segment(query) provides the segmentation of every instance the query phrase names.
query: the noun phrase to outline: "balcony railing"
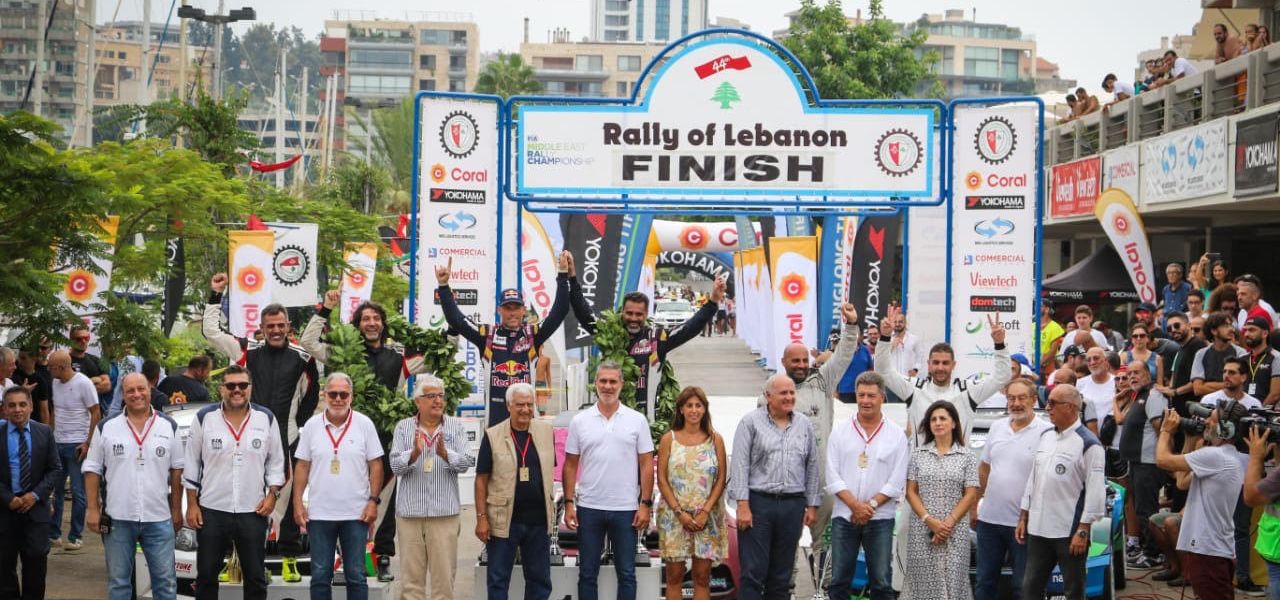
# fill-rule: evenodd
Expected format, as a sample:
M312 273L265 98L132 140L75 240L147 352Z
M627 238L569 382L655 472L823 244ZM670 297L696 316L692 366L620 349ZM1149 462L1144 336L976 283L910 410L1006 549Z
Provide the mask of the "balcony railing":
M1048 164L1059 164L1098 154L1107 150L1262 106L1280 102L1280 43L1272 45L1150 91L1111 106L1105 114L1100 111L1047 130Z

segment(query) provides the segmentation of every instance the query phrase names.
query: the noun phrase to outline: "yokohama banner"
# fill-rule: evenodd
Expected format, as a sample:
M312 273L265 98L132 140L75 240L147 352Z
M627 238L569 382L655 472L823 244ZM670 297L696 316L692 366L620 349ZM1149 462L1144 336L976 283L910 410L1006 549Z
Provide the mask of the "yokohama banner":
M74 313L82 317L98 312L94 305L99 304L105 306L106 302L105 296L110 293L110 281L113 263L112 254L106 256L93 258L93 262L102 272L99 276L87 270L73 267L65 267L67 278L60 296L63 303L68 305ZM119 216L109 216L98 223L101 227L100 240L110 248L114 248L118 230Z
M853 244L852 263L850 270L848 299L854 305L864 330L873 324L878 326L885 313L885 308L893 298L892 282L899 266L896 242L898 236L899 216L865 217L859 225Z
M373 284L376 271L376 263L378 247L376 243L362 243L358 244L347 244L344 259L350 267L344 274L341 285L340 316L342 322L349 322L355 307L371 298Z
M1055 166L1052 170L1052 180L1050 188L1051 217L1057 218L1091 214L1099 193L1101 159L1097 156Z
M615 298L618 275L620 244L624 217L620 215L588 214L562 214L559 219L565 242L565 249L573 255L577 278L581 285L584 298L596 314L616 307ZM566 347L570 349L593 345L591 334L581 327L572 312L565 319Z
M1277 120L1278 114L1274 112L1266 115L1236 122L1235 151L1235 197L1241 197L1273 192L1277 191Z
M238 337L251 338L260 325L260 310L272 302L273 279L271 275L274 234L271 230L256 231L229 231L230 296L229 327L232 334Z
M955 137L954 171L956 196L951 204L952 226L952 262L950 266L950 329L948 337L956 352L958 378L985 377L989 362L977 359L993 352L988 317L998 317L1007 333L1006 342L1011 352L1033 356L1037 349L1033 341L1036 314L1037 210L1039 204L1037 146L1039 142L1038 107L1024 103L977 108L958 107L954 113Z
M1157 296L1151 251L1143 222L1129 195L1121 190L1113 188L1103 192L1095 208L1095 214L1126 267L1140 302L1157 303Z
M274 280L272 300L287 307L311 306L316 303L318 286L316 257L318 234L318 225L310 223L282 223L270 222L266 224L275 235L272 269Z
M781 357L784 347L793 342L802 344L807 348L815 348L817 343L816 319L817 301L816 283L817 279L816 251L817 239L812 236L792 236L771 239L772 309L771 328L773 332L772 346L770 350L771 357L775 362Z

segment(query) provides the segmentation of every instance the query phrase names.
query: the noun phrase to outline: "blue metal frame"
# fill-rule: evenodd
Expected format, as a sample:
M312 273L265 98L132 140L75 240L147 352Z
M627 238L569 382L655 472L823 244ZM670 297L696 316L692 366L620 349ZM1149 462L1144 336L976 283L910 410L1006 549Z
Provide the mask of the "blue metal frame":
M1043 99L1033 96L1013 96L1004 98L987 98L957 99L950 102L950 119L947 123L946 134L953 138L946 161L946 175L947 185L954 183L954 144L956 107L960 105L979 105L992 106L1017 103L1035 103L1038 107L1038 119L1036 157L1036 188L1034 193L1035 207L1035 236L1034 259L1035 283L1034 302L1038 305L1042 293L1043 259L1043 233L1044 153L1045 109ZM947 306L945 324L945 338L950 341L952 311L951 306L952 297L951 280L953 261L953 213L951 205L953 198L948 189L946 281L945 301ZM1033 310L1031 335L1035 364L1040 365L1040 353L1039 344L1035 342L1039 334L1039 309Z
M516 124L511 114L519 103L596 105L601 111L609 107L638 108L644 105L636 103L637 97L654 68L670 53L693 39L726 34L741 38L753 39L781 63L783 56L789 64L782 64L791 74L803 101L810 94L813 100L806 109L868 109L864 112L888 112L883 106L917 106L938 111L938 120L930 119L932 127L937 128L947 121L948 106L939 100L928 99L824 100L819 96L816 84L799 59L787 49L774 41L755 33L736 29L716 28L689 34L669 44L654 57L641 73L629 99L533 96L512 96L506 102L502 119L510 126ZM814 194L825 200L797 200L796 205L818 208L853 208L873 206L939 206L947 200L945 182L936 197L925 200L896 199L874 200L826 200L824 195ZM507 161L502 186L503 197L525 206L528 202L571 204L597 204L615 202L628 196L597 198L585 198L517 195L512 193L510 183L513 167ZM774 207L781 203L777 200L744 200L728 202L734 206ZM724 206L725 200L682 199L680 203L689 206ZM778 190L746 191L737 190L724 196L780 195ZM936 161L947 154L947 137L942 135ZM666 201L653 199L632 200L627 204L656 205ZM928 187L933 185L932 170L935 166L929 162ZM680 194L678 190L663 190L654 192L658 194ZM722 37L715 42L747 43L742 40L727 40ZM655 211L659 214L676 214L669 211ZM805 87L801 88L797 75L801 77ZM654 78L655 83L662 76L660 71ZM509 151L503 161L512 160ZM650 84L646 94L651 93L654 84ZM798 193L783 190L782 195ZM903 109L916 113L922 109ZM880 193L873 196L889 196L889 193ZM672 61L662 62L662 69Z

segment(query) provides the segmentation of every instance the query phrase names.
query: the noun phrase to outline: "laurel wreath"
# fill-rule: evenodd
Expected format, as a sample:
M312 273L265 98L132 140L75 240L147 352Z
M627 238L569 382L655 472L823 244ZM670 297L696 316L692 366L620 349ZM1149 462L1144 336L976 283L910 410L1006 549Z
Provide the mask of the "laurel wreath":
M636 383L642 371L629 354L630 336L619 313L611 310L600 313L593 338L600 352L590 360L590 370L593 375L601 361L612 360L623 366L623 385L619 400L632 409L636 408ZM669 430L680 388L672 363L668 360L662 363L661 376L656 396L655 417L649 428L655 447L663 434ZM590 391L594 393L594 385L590 385ZM652 322L647 322L646 326L652 326Z
M327 365L330 371L341 371L351 376L353 387L353 408L369 417L382 433L393 431L398 421L417 412L415 403L404 393L391 391L379 382L365 359L363 335L349 323L337 323L328 334L330 353ZM404 317L389 310L386 325L387 336L421 353L427 371L443 381L446 400L446 413L454 414L461 399L471 395L472 386L463 373L464 365L455 359L459 348L440 330L424 329L408 322Z

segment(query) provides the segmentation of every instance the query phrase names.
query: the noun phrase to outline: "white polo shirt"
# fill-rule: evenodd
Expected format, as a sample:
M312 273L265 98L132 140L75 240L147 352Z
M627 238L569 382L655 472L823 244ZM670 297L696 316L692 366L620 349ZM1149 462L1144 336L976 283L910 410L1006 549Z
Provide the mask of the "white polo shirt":
M91 416L88 409L99 406L97 390L91 380L86 376L77 372L65 383L57 378L52 378L52 394L55 442L61 444L81 444L88 438Z
M1041 435L1053 425L1041 418L1033 418L1029 424L1014 433L1010 416L997 421L990 426L981 457L981 462L989 465L990 469L984 494L979 505L978 521L1015 528L1020 517L1020 502L1035 461L1036 450L1040 443Z
M1024 489L1020 509L1028 511L1027 533L1041 537L1055 539L1071 537L1079 522L1092 523L1105 515L1105 489L1104 464L1105 450L1095 436L1077 420L1060 434L1054 429L1046 429L1040 436L1034 459L1034 467Z
M220 403L201 408L190 426L183 482L185 488L198 491L198 500L201 507L231 513L252 513L264 497L269 486L283 486L286 480L284 453L274 415L264 407L250 404L247 418L237 430L226 420Z
M315 415L308 420L300 432L295 458L311 462L308 479L309 493L308 513L311 519L326 521L348 521L359 520L371 496L368 461L382 457L383 450L372 420L352 409L347 422L337 426L330 423L323 412ZM339 441L336 453L338 472L333 474L332 463L335 459L335 441Z
M846 490L861 502L868 502L878 494L886 495L890 500L876 508L872 520L894 518L898 500L905 491L909 452L908 441L902 428L882 417L881 424L877 429L866 431L853 418L835 424L827 444L826 477L826 492L833 495ZM850 520L852 510L842 501L835 497L831 516ZM866 454L866 467L862 467L861 455Z
M1107 379L1100 384L1094 381L1092 375L1078 379L1075 386L1087 402L1092 405L1099 422L1107 416L1113 414L1116 388L1114 375L1108 373Z
M81 469L83 473L96 473L105 479L105 513L115 520L137 522L171 521L169 479L171 470L180 470L184 467L183 448L176 423L172 418L162 412L153 410L151 416L141 430L135 430L124 412L100 421Z
M640 413L621 404L611 417L606 419L599 409L598 402L572 418L564 452L580 456L580 471L575 490L577 506L600 510L625 511L638 509L640 493L638 455L654 451L647 419Z

